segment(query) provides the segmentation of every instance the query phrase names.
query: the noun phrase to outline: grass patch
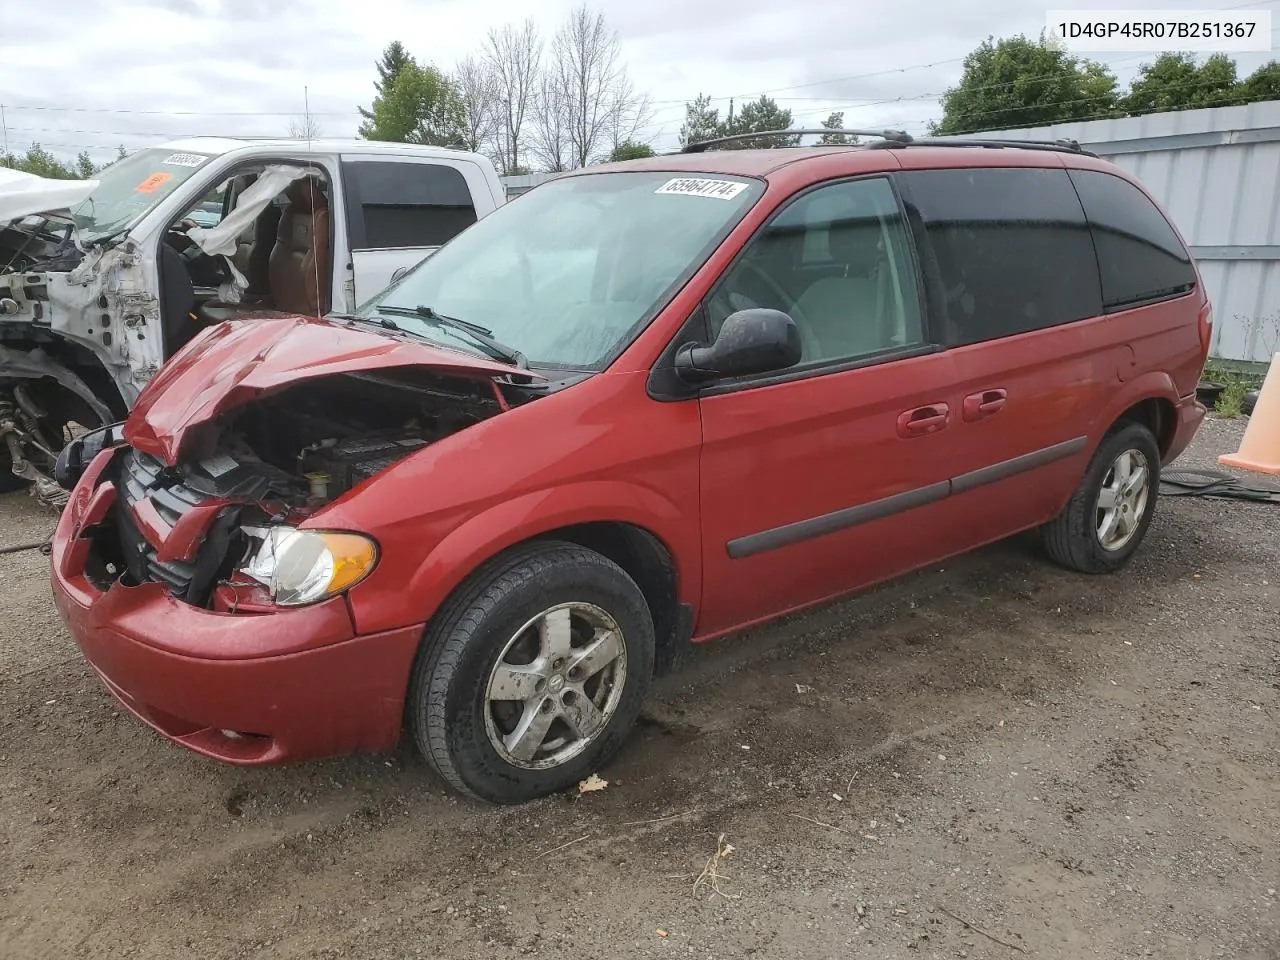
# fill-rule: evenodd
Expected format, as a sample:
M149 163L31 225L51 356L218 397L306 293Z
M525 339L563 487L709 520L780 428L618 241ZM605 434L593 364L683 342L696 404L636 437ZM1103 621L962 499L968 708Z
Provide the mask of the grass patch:
M1217 415L1224 418L1236 418L1242 415L1242 405L1244 395L1249 388L1243 381L1236 381L1224 385L1224 389L1218 397L1214 408Z
M1225 418L1236 418L1242 415L1242 404L1245 393L1253 389L1260 388L1263 377L1220 367L1206 367L1202 379L1223 385L1223 389L1215 402L1214 411L1216 415Z

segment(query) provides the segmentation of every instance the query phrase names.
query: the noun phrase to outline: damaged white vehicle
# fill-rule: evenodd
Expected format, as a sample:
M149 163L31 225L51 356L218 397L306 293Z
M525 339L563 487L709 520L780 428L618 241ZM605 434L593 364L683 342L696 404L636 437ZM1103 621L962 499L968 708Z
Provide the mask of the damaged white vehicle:
M476 154L423 146L365 141L256 141L197 137L141 150L104 169L94 181L55 181L0 168L0 493L30 483L41 501L60 507L67 495L50 477L57 454L76 427L91 428L121 419L166 359L206 326L248 314L322 316L331 312L353 312L405 270L505 201L504 190L490 161Z

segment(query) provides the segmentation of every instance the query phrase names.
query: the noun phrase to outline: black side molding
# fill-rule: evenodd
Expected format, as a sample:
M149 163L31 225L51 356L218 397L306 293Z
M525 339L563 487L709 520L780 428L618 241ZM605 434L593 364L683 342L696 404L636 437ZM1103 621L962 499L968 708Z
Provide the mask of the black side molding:
M931 485L910 490L884 498L728 541L727 548L730 558L739 559L831 533L945 499L950 493L950 481L942 481Z
M883 498L730 540L726 545L728 555L734 559L741 559L818 537L937 502L955 494L962 493L1021 474L1075 455L1087 447L1089 438L1082 436L962 474L951 479L906 491Z
M960 493L1008 478L1071 456L1085 448L1088 437L1078 437L1021 456L1006 460L957 476L950 481L951 493Z

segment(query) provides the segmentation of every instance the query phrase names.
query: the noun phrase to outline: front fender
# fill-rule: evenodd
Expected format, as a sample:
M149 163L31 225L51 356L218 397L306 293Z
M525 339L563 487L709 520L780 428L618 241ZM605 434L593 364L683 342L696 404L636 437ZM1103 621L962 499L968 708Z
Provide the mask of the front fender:
M662 542L671 555L676 572L678 600L694 604L701 592L701 550L699 516L681 509L676 502L656 489L622 481L583 481L531 492L498 502L462 522L433 546L419 564L403 579L393 596L377 576L356 587L349 596L353 615L360 634L429 620L449 595L480 565L512 546L563 527L594 522L628 523L647 531Z

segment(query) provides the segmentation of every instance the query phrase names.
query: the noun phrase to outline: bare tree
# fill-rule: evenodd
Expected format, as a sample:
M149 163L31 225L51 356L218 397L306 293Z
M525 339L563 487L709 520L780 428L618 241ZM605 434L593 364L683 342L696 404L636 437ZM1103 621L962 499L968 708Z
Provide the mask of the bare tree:
M571 163L575 166L585 166L628 138L627 133L639 128L647 118L647 98L636 95L621 58L620 45L616 31L610 30L602 13L592 11L584 4L575 9L554 37L547 79L557 88L557 99L565 112L561 125L566 129Z
M533 117L534 125L530 139L530 154L541 167L550 172L562 172L570 169L570 152L567 125L568 111L564 102L562 87L552 77L543 76L534 104Z
M612 97L609 115L608 130L609 145L611 150L616 150L624 143L647 143L648 139L640 135L653 118L651 99L647 93L637 92L624 70L621 76Z
M498 127L498 90L497 79L489 60L468 55L456 65L454 77L455 84L464 103L465 115L463 130L463 138L466 148L473 152L482 152L486 147L495 146Z
M484 47L483 56L493 73L495 86L496 152L504 173L511 174L520 171L522 139L527 118L537 94L542 50L542 41L534 21L529 17L518 27L512 24L490 30Z
M308 114L290 119L288 130L288 136L293 139L308 140L319 139L322 135L320 123L315 116Z

